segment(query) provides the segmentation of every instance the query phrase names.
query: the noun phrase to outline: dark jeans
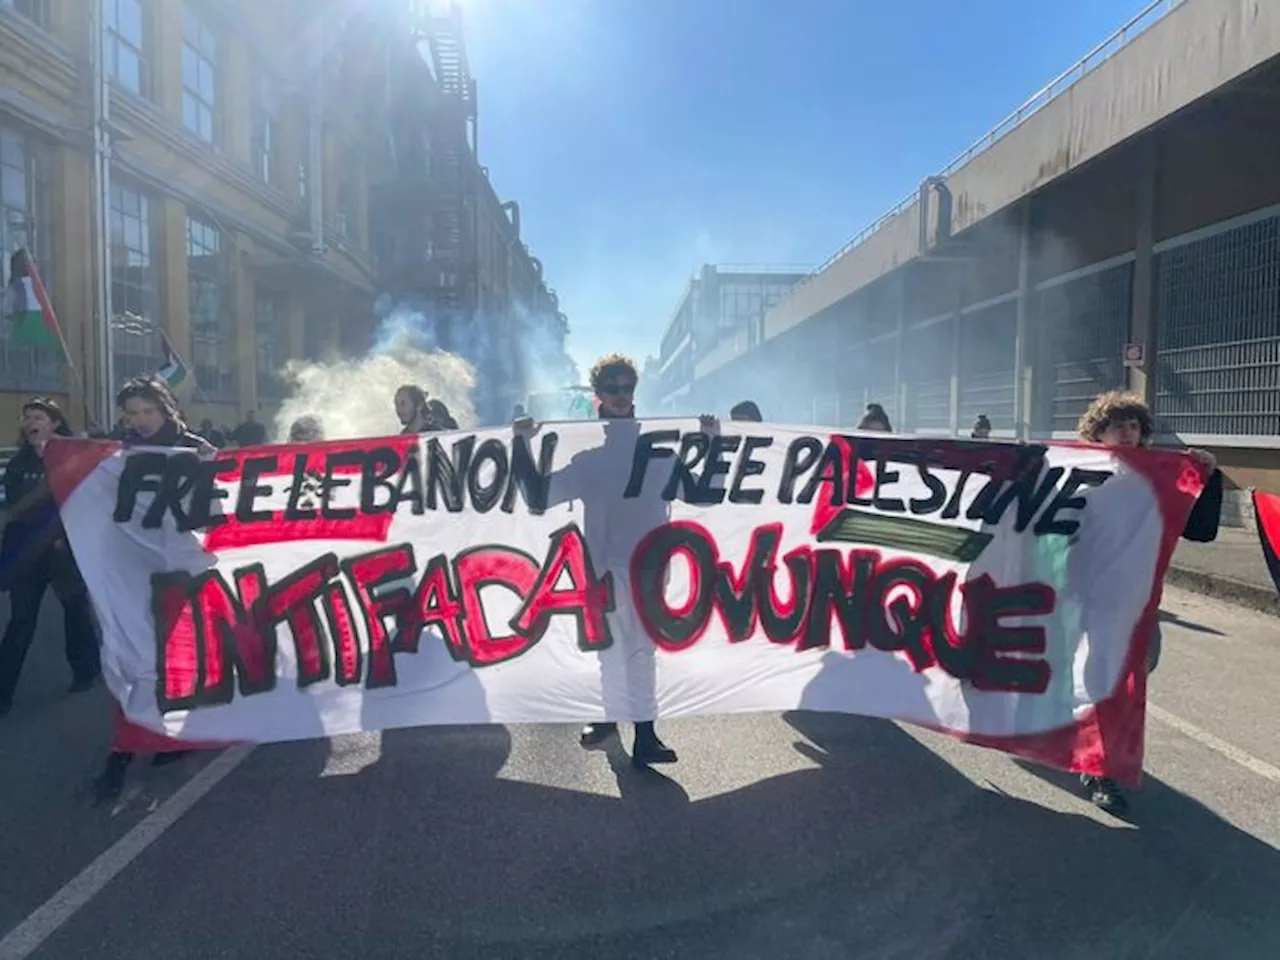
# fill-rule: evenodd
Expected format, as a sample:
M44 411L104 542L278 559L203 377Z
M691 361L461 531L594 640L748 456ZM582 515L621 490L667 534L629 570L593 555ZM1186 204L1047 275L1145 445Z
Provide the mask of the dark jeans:
M50 551L28 563L27 567L14 577L10 585L10 620L0 642L0 704L10 703L29 649L35 635L41 602L48 587L52 587L63 608L65 653L75 680L86 680L97 676L100 671L99 648L88 595L70 553L64 549Z

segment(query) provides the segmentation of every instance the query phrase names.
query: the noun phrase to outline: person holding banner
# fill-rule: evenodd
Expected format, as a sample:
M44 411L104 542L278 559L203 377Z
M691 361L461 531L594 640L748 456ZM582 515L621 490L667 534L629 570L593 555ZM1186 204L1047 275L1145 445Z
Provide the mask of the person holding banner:
M63 608L66 657L73 676L70 693L90 690L100 674L98 643L87 591L69 547L47 479L44 462L44 451L51 437L73 435L59 404L48 398L34 398L23 404L18 451L5 468L4 485L9 514L0 545L0 585L10 593L10 619L0 643L0 718L11 711L13 696L25 659L36 632L41 601L50 585Z
M217 450L205 439L188 431L180 415L177 401L167 384L157 377L142 376L129 380L117 395L117 403L123 414L128 428L123 440L125 446L175 447L193 450L202 455L213 455ZM114 730L112 748L102 772L95 782L96 803L115 799L122 791L126 772L137 752L153 753L153 766L162 766L179 760L193 749L193 744L169 738L132 723L126 718L119 704L113 703Z
M139 376L128 381L117 395L117 403L121 410L127 427L122 442L127 446L177 447L194 449L205 454L216 453L216 448L204 438L188 430L181 416L176 398L166 383L157 377Z
M1154 431L1154 419L1144 400L1138 394L1122 391L1110 391L1097 396L1079 419L1077 431L1080 440L1110 447L1145 447L1151 444ZM1210 469L1211 473L1184 526L1182 537L1195 542L1208 542L1216 539L1220 521L1223 490L1223 477L1212 454L1193 448L1190 453ZM1119 814L1127 809L1128 804L1120 785L1110 778L1081 775L1081 782L1096 807ZM1149 643L1145 667L1148 675L1157 668L1162 647L1162 638L1158 622Z
M596 397L598 417L603 420L635 420L634 398L638 382L638 371L630 359L620 354L610 354L597 361L590 373L590 382ZM677 761L677 754L657 736L654 720L636 721L632 758L633 764L642 767L651 764L669 764ZM628 656L628 666L638 667L651 689L654 682L655 650L638 621L626 625L627 636L619 636L620 642L634 645ZM582 744L588 747L601 743L617 733L616 722L587 724L580 735ZM636 529L638 535L621 537L627 542L622 549L613 549L617 544L610 544L609 559L617 558L625 564L632 554L635 544L649 529ZM620 509L639 509L639 504L623 504ZM637 527L649 527L642 519ZM665 504L663 514L659 522L665 520ZM629 609L629 605L621 604L621 609Z
M589 378L596 397L598 418L607 421L603 446L574 458L563 470L553 475L552 490L559 491L554 502L581 501L584 509L583 526L593 563L613 574L615 596L630 597L630 559L641 539L668 519L667 504L659 498L641 496L627 500L610 501L610 491L622 492L626 485L631 458L615 456L618 445L633 449L639 431L633 402L639 378L633 360L615 352L596 361ZM656 649L629 602L619 601L614 612L615 648L601 651L600 658L607 709L626 710L637 716L631 763L638 768L677 762L677 754L658 737L653 719L637 719L656 715ZM585 748L599 747L618 734L616 721L589 723L581 730L580 741ZM520 432L538 428L528 416L513 425Z

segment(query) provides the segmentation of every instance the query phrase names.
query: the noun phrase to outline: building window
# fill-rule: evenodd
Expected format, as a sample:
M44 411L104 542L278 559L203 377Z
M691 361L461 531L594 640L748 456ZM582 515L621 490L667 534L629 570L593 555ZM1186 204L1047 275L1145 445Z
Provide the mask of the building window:
M118 383L138 375L154 373L163 365L163 351L157 324L158 277L152 254L150 203L147 195L119 183L112 183L110 198L112 325L112 347L115 379Z
M210 400L235 401L237 382L234 358L235 349L230 312L227 269L223 237L216 227L196 217L187 216L188 313L191 328L193 359L198 389Z
M26 17L43 28L48 28L50 23L49 0L0 0L0 7L7 7Z
M283 326L284 308L280 297L272 295L258 295L255 309L256 371L257 393L260 400L277 400L284 396L283 383L280 377L281 359L279 346L284 336Z
M42 155L37 142L10 129L0 128L0 253L0 277L7 289L11 254L22 247L31 253L56 306L57 294L52 285L48 222L50 204ZM0 322L0 384L9 389L57 391L62 389L60 350L11 342L11 324L5 319Z
M217 35L188 9L184 17L182 57L183 123L188 130L206 142L213 142L215 134L217 67Z
M251 142L252 162L256 174L264 183L273 184L276 179L276 155L279 133L279 104L274 84L267 76L259 74L257 80L251 112Z
M143 95L146 89L147 74L146 47L146 22L142 0L104 0L103 58L106 71L120 86L136 94Z

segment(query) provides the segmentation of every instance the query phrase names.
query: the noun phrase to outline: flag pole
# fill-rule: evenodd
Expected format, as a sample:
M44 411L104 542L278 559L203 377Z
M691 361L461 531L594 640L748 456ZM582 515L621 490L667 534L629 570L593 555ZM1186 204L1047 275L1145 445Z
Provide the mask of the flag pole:
M17 253L25 261L26 274L36 292L38 302L42 305L47 304L53 319L53 328L61 348L63 359L69 370L74 388L80 392L84 405L86 420L86 428L90 427L92 419L90 415L84 381L80 371L73 358L63 331L44 284L34 257L26 247L20 247Z
M162 341L164 351L173 358L183 369L192 382L193 397L198 402L202 402L199 397L200 389L194 368L186 362L179 353L164 329L160 327L158 331Z

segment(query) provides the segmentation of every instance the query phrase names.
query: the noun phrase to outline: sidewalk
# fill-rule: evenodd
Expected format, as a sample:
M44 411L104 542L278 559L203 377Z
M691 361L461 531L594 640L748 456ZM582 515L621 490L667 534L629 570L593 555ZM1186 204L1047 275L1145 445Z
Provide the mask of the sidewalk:
M1280 614L1280 596L1266 566L1257 533L1248 529L1223 526L1216 540L1209 543L1196 543L1180 540L1166 576L1167 584L1207 595L1269 613Z

